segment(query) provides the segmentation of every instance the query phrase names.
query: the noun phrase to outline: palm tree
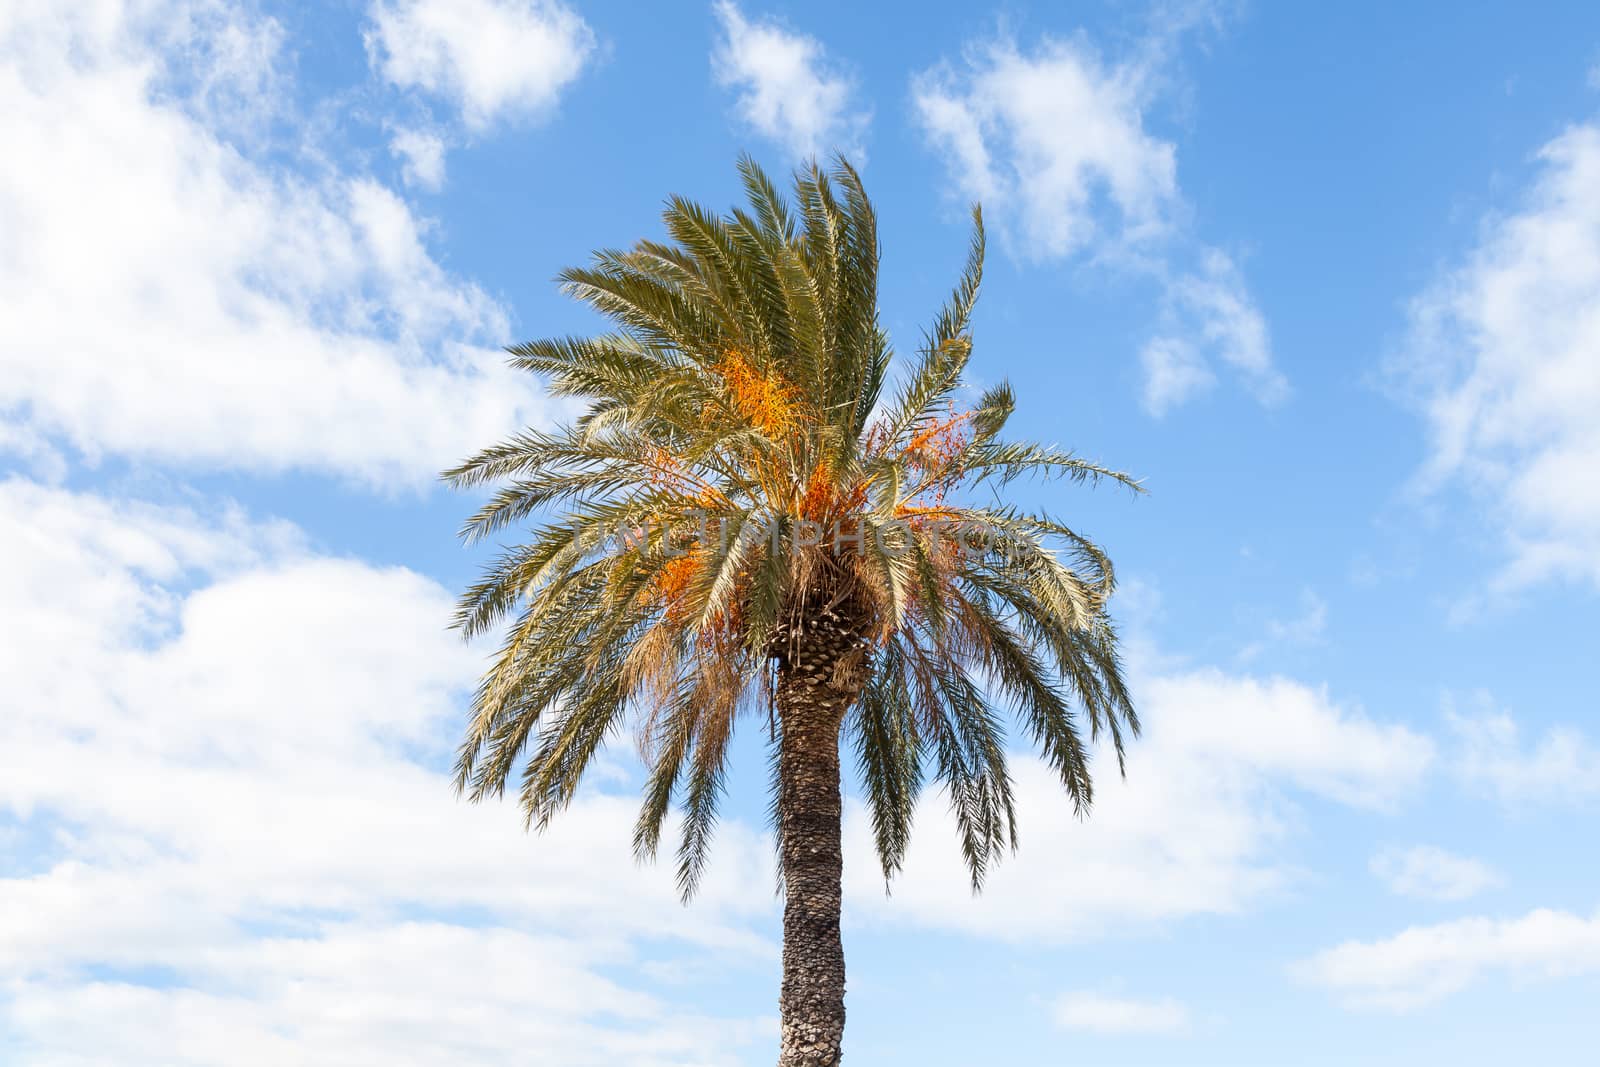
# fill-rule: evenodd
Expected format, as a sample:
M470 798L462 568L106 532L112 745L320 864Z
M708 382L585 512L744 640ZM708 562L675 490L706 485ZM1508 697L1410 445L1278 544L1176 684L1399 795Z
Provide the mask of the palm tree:
M520 801L530 825L542 828L571 801L596 751L627 722L634 724L648 771L633 844L639 858L653 858L675 800L682 813L676 877L686 900L702 874L724 785L730 741L740 716L757 717L771 740L774 818L784 899L780 1067L838 1064L845 1016L841 913L841 742L852 744L886 881L900 868L925 774L938 780L948 797L973 885L1017 838L1002 707L1012 710L1082 812L1092 800L1088 738L1107 734L1121 766L1124 736L1138 731L1107 609L1114 573L1102 549L1055 519L976 497L1026 475L1138 484L1066 451L1000 437L1015 400L1004 383L959 408L985 244L979 209L964 274L898 387L885 392L892 356L875 301L879 253L874 212L855 170L841 158L829 174L812 165L795 176L793 209L752 160L740 160L749 206L722 217L676 197L663 214L671 242L643 241L560 275L565 289L613 322L615 333L529 342L509 349L516 366L544 376L552 393L587 400L586 414L560 431L526 431L445 473L453 486L498 486L462 529L469 543L527 525L524 542L502 554L463 596L456 625L470 637L506 624L504 641L478 688L456 768L456 787L474 800L501 794L520 765Z

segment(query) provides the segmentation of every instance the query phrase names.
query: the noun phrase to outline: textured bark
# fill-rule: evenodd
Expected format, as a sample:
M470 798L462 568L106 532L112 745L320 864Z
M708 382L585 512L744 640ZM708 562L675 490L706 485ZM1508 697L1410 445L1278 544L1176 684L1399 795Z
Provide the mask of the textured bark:
M842 862L841 833L840 729L844 714L860 692L862 649L853 628L828 615L805 620L804 628L791 637L779 666L776 696L780 722L779 755L779 834L785 893L782 987L780 997L781 1035L779 1067L830 1067L840 1063L844 1018L845 967L840 931Z

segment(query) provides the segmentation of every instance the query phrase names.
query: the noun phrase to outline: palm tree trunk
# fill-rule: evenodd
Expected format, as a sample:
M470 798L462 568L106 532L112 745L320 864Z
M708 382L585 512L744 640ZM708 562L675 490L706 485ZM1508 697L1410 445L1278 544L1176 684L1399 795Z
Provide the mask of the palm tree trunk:
M840 732L843 715L859 692L859 653L853 636L824 622L800 636L779 668L776 696L780 721L778 803L779 843L785 890L783 972L780 1000L781 1042L778 1067L831 1067L840 1063L845 1014L845 970L840 928L842 886Z

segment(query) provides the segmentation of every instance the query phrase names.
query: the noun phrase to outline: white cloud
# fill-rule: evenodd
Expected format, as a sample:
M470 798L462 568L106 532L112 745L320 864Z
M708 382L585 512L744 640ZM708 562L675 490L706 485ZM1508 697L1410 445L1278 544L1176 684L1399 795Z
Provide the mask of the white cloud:
M730 1065L742 1062L731 1050L767 1037L765 1024L719 1018L627 988L594 972L595 963L629 963L628 958L573 939L429 922L372 923L330 923L314 937L264 937L243 951L231 946L195 953L200 963L185 976L203 985L171 988L111 980L81 981L45 976L24 985L6 1009L30 1064L116 1063L130 1067L301 1064L313 1067L384 1064L449 1065L516 1061L531 1049L566 1067L599 1067L619 1063L648 1067Z
M1179 200L1174 146L1145 131L1143 112L1151 91L1150 72L1140 63L1108 64L1084 41L1045 41L1034 55L1023 55L1011 41L993 42L973 52L964 76L948 69L925 72L914 83L915 104L933 146L947 155L958 187L1001 210L1021 248L1041 258L1071 255L1103 242L1136 246L1170 231Z
M528 841L512 808L455 803L442 770L480 658L444 629L452 598L433 582L409 571L311 555L293 527L70 493L15 479L0 484L0 667L7 680L7 711L0 719L0 823L37 845L14 853L0 887L0 1024L39 1063L453 1063L504 1060L535 1046L557 1063L729 1064L739 1043L767 1032L762 1020L706 1018L658 993L622 987L601 969L638 973L643 938L669 941L729 968L772 965L772 947L756 930L770 917L771 897L748 886L771 883L770 847L736 822L725 825L704 895L687 909L676 902L669 865L637 869L628 850L635 799L589 791L545 836Z
M830 63L820 42L811 37L788 31L772 19L749 21L732 0L720 0L712 6L722 30L711 59L717 83L738 92L737 111L741 119L758 133L784 146L796 158L823 157L838 149L859 163L869 114L852 106L853 82Z
M1456 855L1434 846L1417 846L1404 849L1387 849L1374 856L1370 865L1371 872L1396 895L1436 901L1458 901L1467 899L1502 882L1501 875L1481 861Z
M1275 404L1287 396L1287 383L1273 365L1268 329L1236 264L1223 252L1196 244L1187 234L1187 207L1177 181L1176 145L1147 129L1147 115L1162 86L1166 39L1149 42L1128 60L1109 61L1083 35L1067 41L1045 39L1030 53L1005 38L971 50L962 68L946 66L922 73L913 83L914 103L931 146L944 157L959 193L983 202L1011 245L1037 261L1085 256L1157 278L1163 287L1161 331L1143 345L1138 356L1144 376L1143 406L1157 417L1209 390L1215 383L1214 362L1228 364L1262 404ZM1177 265L1186 255L1198 264L1188 271Z
M1538 152L1539 174L1514 213L1486 220L1477 248L1413 302L1409 345L1397 365L1408 393L1421 408L1431 433L1431 456L1426 475L1435 483L1452 481L1480 495L1503 534L1510 561L1497 582L1502 591L1557 577L1583 581L1600 588L1600 480L1593 476L1600 463L1600 358L1600 178L1600 126L1577 124L1549 142Z
M1348 805L1380 810L1388 810L1418 783L1433 757L1433 742L1401 725L1376 723L1359 710L1335 704L1326 691L1280 677L1264 679L1231 676L1212 669L1156 679L1145 687L1145 699L1154 714L1164 715L1159 737L1187 755L1271 777Z
M1479 694L1477 712L1462 712L1447 707L1446 722L1456 742L1453 756L1457 774L1470 785L1494 794L1503 802L1515 805L1538 803L1579 803L1600 797L1600 750L1582 732L1570 727L1551 727L1533 745L1524 745L1518 725L1509 713L1494 707L1487 695Z
M703 896L685 910L673 897L670 866L637 870L627 851L636 798L589 791L542 838L524 840L514 811L454 804L441 771L479 657L442 629L451 598L433 582L409 571L314 555L298 530L224 510L142 505L11 480L0 491L0 667L12 704L0 723L0 817L42 843L0 882L0 1023L28 1039L42 1064L118 1056L121 1063L446 1063L490 1061L535 1039L559 1063L723 1063L741 1039L767 1039L761 1020L701 1018L648 980L642 942L667 937L697 962L772 975L770 843L738 820L724 822ZM1293 683L1200 672L1156 678L1139 687L1149 726L1124 784L1102 760L1100 800L1090 821L1074 820L1055 780L1032 759L1017 763L1024 850L998 868L984 897L970 898L942 803L930 796L906 874L886 902L872 870L861 811L851 805L849 918L1049 941L1109 934L1128 926L1242 909L1290 880L1294 871L1275 851L1298 818L1294 793L1381 808L1413 786L1429 756L1427 742ZM460 1024L414 1029L419 997L430 998L426 1018ZM229 1034L245 1053L222 1055Z
M438 134L427 130L400 128L393 131L390 140L390 150L402 163L404 181L431 191L436 191L443 187L446 167L445 160L446 144Z
M503 119L542 119L553 111L563 91L579 76L595 49L595 36L585 21L561 0L375 0L370 11L372 26L366 39L371 60L388 81L403 88L417 88L448 99L461 113L468 127L480 131Z
M905 868L887 899L872 853L869 821L859 803L850 805L846 825L849 913L879 922L920 924L1018 940L1061 941L1113 934L1126 926L1238 911L1289 882L1294 872L1272 853L1297 817L1292 794L1304 792L1367 809L1386 810L1417 784L1433 757L1430 741L1399 726L1377 724L1356 710L1338 706L1322 691L1282 679L1263 680L1198 671L1146 679L1137 689L1146 732L1130 753L1128 781L1119 780L1109 754L1101 754L1094 810L1087 820L1076 820L1054 774L1033 757L1016 757L1013 767L1021 822L1021 850L993 870L980 897L971 896L942 797L932 794L923 801Z
M386 486L428 484L437 470L494 435L543 418L542 392L479 345L502 343L508 330L505 311L477 287L447 274L425 248L426 227L392 191L366 178L326 170L309 177L257 162L223 137L249 128L215 117L229 90L257 87L277 26L213 7L173 3L124 8L110 1L96 5L40 5L15 12L0 28L0 132L8 151L0 172L0 228L8 235L0 259L0 346L9 358L0 382L0 416L13 440L57 440L93 458L107 452L190 465L264 471L318 470ZM195 54L214 58L202 78L186 64Z
M1468 918L1429 926L1415 926L1387 939L1369 942L1350 941L1297 964L1295 972L1302 980L1330 988L1353 1006L1406 1011L1443 999L1490 972L1503 972L1518 980L1546 979L1600 971L1600 912L1588 919L1567 912L1539 909L1515 919Z
M1064 1029L1111 1035L1134 1034L1172 1034L1187 1031L1190 1025L1190 1015L1186 1006L1172 999L1144 1000L1109 996L1093 992L1075 992L1062 995L1054 1004L1053 1015L1056 1024Z
M293 527L93 497L14 480L0 485L0 596L12 609L0 624L0 663L15 709L0 719L0 810L43 845L0 883L0 1017L48 1062L103 1058L111 1047L125 1063L215 1062L228 1034L261 1063L455 1062L489 1060L536 1037L559 1062L722 1063L740 1037L766 1034L762 1021L697 1018L660 992L620 988L606 973L648 974L639 939L667 936L704 958L771 971L771 947L755 932L772 918L770 854L765 838L734 820L724 824L705 893L687 910L675 903L668 869L635 870L626 848L635 799L590 791L541 839L522 841L513 811L452 804L440 769L478 659L441 629L450 597L433 582L405 570L314 556ZM1017 763L1024 851L997 869L984 897L970 898L941 803L929 797L906 873L887 902L872 872L865 821L854 804L847 824L849 917L1044 941L1109 934L1130 925L1240 910L1290 880L1293 870L1272 852L1298 818L1294 792L1380 809L1414 785L1430 757L1428 742L1293 683L1198 672L1156 678L1139 687L1148 725L1125 784L1102 762L1100 799L1090 821L1075 821L1053 777L1033 759ZM427 1018L461 1022L416 1033L417 996L430 997ZM559 989L519 998L535 971Z

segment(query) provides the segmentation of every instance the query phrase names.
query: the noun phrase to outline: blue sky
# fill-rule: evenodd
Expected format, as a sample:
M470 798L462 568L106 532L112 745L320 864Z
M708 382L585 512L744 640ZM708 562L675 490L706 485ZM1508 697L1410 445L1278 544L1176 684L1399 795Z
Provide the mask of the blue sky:
M905 875L885 898L858 805L846 806L849 1062L1175 1064L1571 1062L1600 1037L1591 1007L1600 991L1600 733L1593 687L1600 541L1600 10L1591 5L665 4L378 0L302 8L221 0L11 0L0 7L0 677L0 1062L23 1064L765 1064L776 1046L777 936L760 739L748 728L706 889L683 908L666 869L637 868L628 854L638 768L622 738L562 823L526 838L514 810L457 803L443 775L481 654L445 631L452 596L484 559L453 540L471 501L438 488L434 472L514 428L571 414L500 363L498 345L598 326L550 281L593 249L655 235L666 194L730 205L741 150L779 171L837 147L860 162L882 219L884 323L908 349L960 269L967 203L982 198L993 236L972 373L1017 387L1017 433L1067 445L1145 478L1151 495L1021 488L1112 550L1144 735L1121 783L1104 760L1094 816L1078 823L1033 762L1019 758L1022 848L973 899L937 797L927 800Z

